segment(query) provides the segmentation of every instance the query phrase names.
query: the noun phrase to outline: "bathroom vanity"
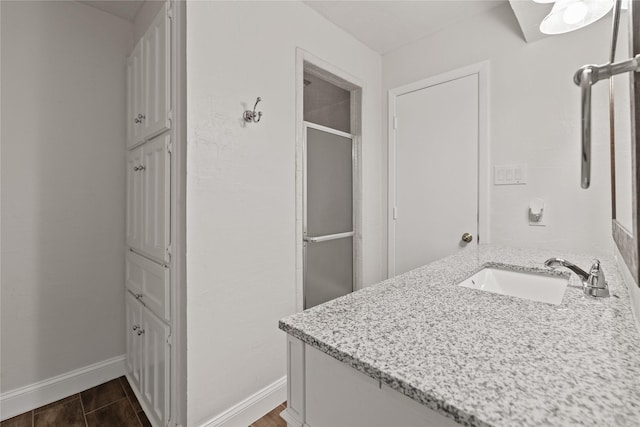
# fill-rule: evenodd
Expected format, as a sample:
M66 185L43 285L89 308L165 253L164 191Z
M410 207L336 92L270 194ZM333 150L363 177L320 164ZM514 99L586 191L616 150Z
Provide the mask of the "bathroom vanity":
M640 426L640 334L631 310L628 291L613 259L600 257L612 297L594 298L584 295L581 282L575 274L563 275L568 284L558 305L473 289L458 285L485 267L501 269L555 274L543 265L546 259L559 256L587 269L593 259L588 256L539 250L481 245L281 320L278 326L287 333L288 377L288 409L281 414L290 427L385 426L554 426L581 425Z

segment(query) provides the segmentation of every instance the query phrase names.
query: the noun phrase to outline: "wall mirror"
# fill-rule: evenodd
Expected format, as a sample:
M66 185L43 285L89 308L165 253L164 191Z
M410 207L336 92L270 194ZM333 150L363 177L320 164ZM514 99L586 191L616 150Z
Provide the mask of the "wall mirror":
M612 205L612 230L614 240L625 262L636 282L640 284L639 246L638 231L638 190L640 186L638 169L640 149L638 150L640 134L640 72L615 75L610 80L609 107L610 113ZM640 32L633 29L640 29L640 1L629 1L629 8L627 12L621 12L621 1L619 0L615 4L612 37L611 62L617 62L629 59L640 53Z

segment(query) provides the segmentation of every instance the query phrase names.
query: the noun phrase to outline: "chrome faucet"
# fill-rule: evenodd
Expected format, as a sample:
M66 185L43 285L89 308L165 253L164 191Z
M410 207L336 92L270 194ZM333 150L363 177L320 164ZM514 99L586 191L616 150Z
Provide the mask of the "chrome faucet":
M561 266L568 268L581 278L584 294L593 297L609 297L610 295L607 282L606 282L604 273L601 268L599 260L595 259L588 273L572 263L560 258L551 258L545 261L544 265L548 267L555 268Z

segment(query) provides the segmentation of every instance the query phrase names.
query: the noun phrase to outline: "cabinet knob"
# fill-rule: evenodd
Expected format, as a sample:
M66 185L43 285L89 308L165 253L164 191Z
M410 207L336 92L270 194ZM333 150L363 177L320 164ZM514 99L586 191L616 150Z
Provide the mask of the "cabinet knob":
M145 329L139 328L137 332L138 337L139 336L143 334L144 334L145 331L143 330Z
M139 325L133 325L132 330L135 331L138 329L139 329Z
M141 165L136 165L138 166L134 166L133 169L135 172L140 171L141 171L145 170L145 166Z
M464 233L461 238L462 241L466 243L468 243L472 241L473 239L473 235L469 233Z
M135 298L138 299L142 298L143 296L143 294L141 293L137 293L139 294L134 294Z
M137 124L143 123L142 122L146 117L146 116L142 114L138 114L137 117L134 118L134 122Z

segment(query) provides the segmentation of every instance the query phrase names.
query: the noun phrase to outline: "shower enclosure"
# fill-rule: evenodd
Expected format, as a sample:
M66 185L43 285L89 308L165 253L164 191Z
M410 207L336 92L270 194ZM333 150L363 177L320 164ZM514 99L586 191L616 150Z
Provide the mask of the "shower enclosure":
M304 279L305 309L344 295L353 291L353 136L347 133L306 122L304 149L305 154L304 177L304 219L303 223L304 243Z
M309 72L304 72L304 104L302 133L302 268L303 308L307 309L352 292L356 286L357 269L356 264L357 243L356 239L357 221L357 184L357 139L352 132L352 102L353 90L321 72Z

